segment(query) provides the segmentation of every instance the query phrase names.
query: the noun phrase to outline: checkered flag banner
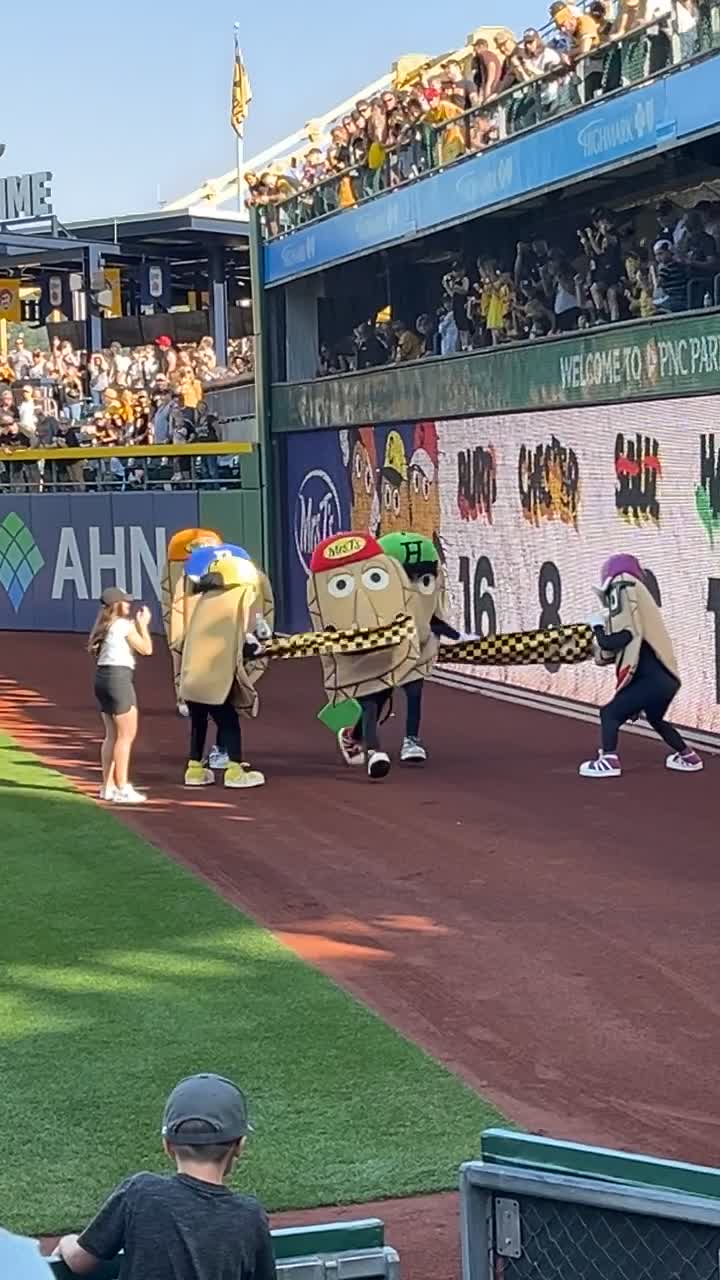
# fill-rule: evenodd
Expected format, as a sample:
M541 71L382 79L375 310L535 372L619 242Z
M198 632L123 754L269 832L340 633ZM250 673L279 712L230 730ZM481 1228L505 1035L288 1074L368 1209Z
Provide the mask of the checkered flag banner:
M401 616L389 625L373 628L358 628L294 634L290 636L276 636L264 646L262 657L284 659L329 656L336 654L360 654L386 649L413 637L415 633L415 622L408 616Z
M438 659L439 663L496 666L536 665L550 663L565 665L583 662L593 658L593 633L591 627L585 624L572 624L564 626L521 632L498 634L451 644L445 643L440 645Z

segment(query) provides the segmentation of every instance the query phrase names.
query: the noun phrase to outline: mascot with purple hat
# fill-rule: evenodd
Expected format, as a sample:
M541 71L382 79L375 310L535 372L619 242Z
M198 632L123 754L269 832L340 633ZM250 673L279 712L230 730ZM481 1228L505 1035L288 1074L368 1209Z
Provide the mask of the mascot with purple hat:
M622 726L644 714L648 723L671 749L665 764L671 771L698 772L703 768L703 761L667 720L666 714L681 685L674 650L659 607L649 589L642 566L633 555L616 554L602 565L600 587L595 589L604 611L592 617L594 659L598 665L616 665L616 692L611 701L601 709L601 748L597 757L582 764L579 770L581 776L593 778L619 777L622 771L618 748L619 731Z

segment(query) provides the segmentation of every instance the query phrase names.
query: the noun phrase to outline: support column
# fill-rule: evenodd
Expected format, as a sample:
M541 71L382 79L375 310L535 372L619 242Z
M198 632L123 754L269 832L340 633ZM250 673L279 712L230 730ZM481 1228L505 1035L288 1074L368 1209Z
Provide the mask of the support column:
M210 331L213 338L218 365L226 365L228 356L228 304L224 248L214 246L209 249L208 260L209 308Z
M279 578L282 561L281 547L282 531L275 527L273 493L273 447L270 416L270 375L265 318L266 314L263 261L263 245L259 213L257 207L250 207L249 248L251 276L255 380L255 412L258 442L263 556L263 568L273 581L276 593L282 594Z
M98 246L90 244L84 252L85 304L85 344L88 355L101 352L103 347L102 336L102 317L99 310L94 301L94 287L98 282L98 276L102 269L103 262Z

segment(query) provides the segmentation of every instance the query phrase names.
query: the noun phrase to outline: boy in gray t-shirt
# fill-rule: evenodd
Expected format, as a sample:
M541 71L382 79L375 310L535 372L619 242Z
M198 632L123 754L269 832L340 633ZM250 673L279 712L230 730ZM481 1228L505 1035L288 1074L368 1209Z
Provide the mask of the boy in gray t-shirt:
M275 1280L276 1272L267 1217L257 1199L232 1192L224 1184L242 1150L249 1128L245 1096L232 1082L216 1075L196 1075L179 1082L166 1103L162 1132L165 1151L176 1164L175 1176L163 1176L145 1172L133 1175L118 1186L80 1236L66 1236L59 1242L58 1253L75 1274L90 1274L102 1260L109 1261L122 1252L120 1280Z

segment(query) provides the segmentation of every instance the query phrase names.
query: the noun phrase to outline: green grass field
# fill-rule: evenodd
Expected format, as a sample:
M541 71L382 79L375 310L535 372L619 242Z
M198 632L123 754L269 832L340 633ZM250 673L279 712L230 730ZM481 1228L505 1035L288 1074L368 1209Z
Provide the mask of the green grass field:
M12 1230L49 1233L82 1225L104 1194L128 1172L164 1167L158 1134L164 1096L178 1079L197 1070L214 1070L235 1078L249 1093L255 1133L236 1181L259 1195L270 1208L294 1208L404 1195L454 1187L460 1161L477 1153L480 1130L499 1116L471 1090L197 881L5 737L0 736L0 860L2 892L0 943L0 1222Z

